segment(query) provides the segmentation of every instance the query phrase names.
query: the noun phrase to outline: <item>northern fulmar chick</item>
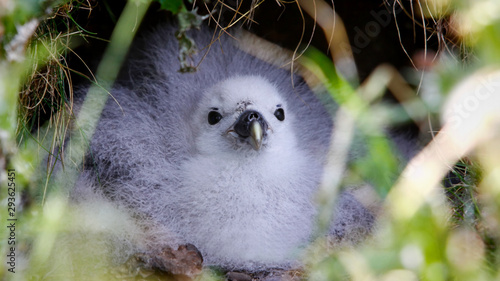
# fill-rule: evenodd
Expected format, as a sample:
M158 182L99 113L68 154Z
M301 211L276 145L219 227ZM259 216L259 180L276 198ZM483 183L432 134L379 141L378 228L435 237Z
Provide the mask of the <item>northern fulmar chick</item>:
M89 190L128 210L145 231L143 238L148 248L161 247L161 243L192 244L202 253L204 264L233 269L257 270L278 267L285 268L295 263L312 238L317 212L315 197L322 175L333 127L331 116L299 76L291 79L289 71L275 67L241 51L234 44L234 40L226 36L215 42L195 73L179 73L178 48L173 27L163 26L151 33L134 49L122 76L111 91L113 98L108 100L92 140L85 174L77 185L73 197L89 194ZM349 194L345 193L340 197L331 231L335 239L345 239L369 231L373 223L373 216ZM211 44L212 34L207 28L189 33L200 48ZM206 54L201 51L194 59L199 60Z

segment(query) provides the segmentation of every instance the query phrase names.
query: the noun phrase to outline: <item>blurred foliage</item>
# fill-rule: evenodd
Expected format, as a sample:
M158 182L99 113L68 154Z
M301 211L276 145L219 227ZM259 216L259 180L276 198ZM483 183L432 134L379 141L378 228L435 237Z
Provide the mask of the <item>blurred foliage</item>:
M399 156L393 151L391 140L384 133L385 127L395 122L408 122L416 116L425 120L428 114L438 118L442 117L444 106L462 81L484 69L497 69L500 62L500 2L495 0L427 0L417 1L427 23L439 17L445 19L449 29L460 41L459 52L443 52L430 70L423 76L421 95L414 95L418 101L405 101L402 106L387 104L380 99L380 88L388 87L381 78L377 89L344 80L327 57L311 49L303 62L322 81L334 100L348 113L367 144L365 156L352 165L353 176L374 184L379 196L388 199L374 236L358 247L328 251L327 242L320 238L312 244L306 260L308 279L316 280L500 280L500 178L499 174L500 150L498 123L483 119L488 133L481 142L477 142L452 170L447 184L441 189L435 187L441 184L430 179L427 183L433 191L423 195L424 199L414 212L407 216L394 203L422 196L416 188L413 193L398 192L398 184L405 176L400 176ZM3 0L0 5L0 162L1 206L6 206L5 184L7 180L7 169L16 169L16 196L17 216L16 245L17 265L15 274L7 272L5 266L0 266L0 276L10 280L44 279L67 280L67 274L48 276L54 271L77 276L99 261L101 267L90 270L93 280L107 280L113 277L138 274L109 270L105 253L106 247L85 249L85 238L79 240L84 247L63 249L61 256L54 257L56 242L63 233L78 233L81 229L90 225L80 223L85 214L72 214L67 205L65 197L52 192L43 205L40 198L29 198L29 187L40 190L41 186L34 186L35 171L43 164L38 152L58 146L42 144L58 138L59 145L67 133L67 124L57 112L71 109L65 90L69 84L64 55L71 47L66 36L53 36L49 31L56 20L68 26L68 33L74 25L68 8L64 13L68 16L63 20L54 16L60 9L78 6L85 1ZM195 47L184 31L199 25L203 19L185 8L181 0L158 0L164 8L177 15L180 25L178 36L180 48L179 56L186 72L195 69L188 60ZM31 109L52 111L50 125L61 132L32 139L30 134L36 120ZM103 72L113 80L120 63L105 64ZM111 39L117 44L131 41L132 32L128 37L122 31L122 39ZM500 81L484 79L483 85L495 88ZM0 243L0 251L5 254L9 249L5 238ZM467 115L468 119L478 115L483 107L479 107ZM48 84L33 84L34 77L49 81ZM387 72L379 71L371 75L387 78ZM0 237L8 237L8 229L1 227ZM83 266L79 269L72 268L71 260ZM53 87L44 96L43 85ZM207 273L206 279L216 279L215 273ZM98 230L93 230L91 238L102 234ZM30 108L19 108L18 104L30 104ZM54 107L53 99L64 99ZM471 136L477 132L464 126ZM5 224L5 207L0 216ZM26 200L20 201L23 194L28 196ZM19 130L25 133L15 138ZM132 4L148 2L138 0ZM30 98L32 102L19 102ZM34 105L46 105L45 109ZM498 98L491 101L494 106Z
M489 176L498 179L499 160L491 146L499 147L500 141L498 121L490 123L489 119L498 120L498 112L479 122L488 126L481 134L488 133L487 141L480 141L479 130L465 126L474 139L469 155L458 155L463 157L451 170L444 185L444 193L434 187L441 185L431 178L425 183L434 188L410 216L400 215L394 201L406 200L418 194L418 189L412 189L416 193L398 192L398 184L389 190L390 195L386 200L386 209L375 236L361 247L317 255L321 250L313 251L310 274L312 280L500 280L499 226L500 214L498 195L500 183L492 179L487 189L484 179ZM500 47L500 22L496 12L500 7L500 1L434 1L430 0L419 3L421 9L429 12L426 22L437 16L447 19L448 28L458 33L454 35L460 37L459 53L443 51L431 70L426 70L423 76L421 95L425 111L442 119L444 124L434 126L446 126L448 121L443 113L443 104L465 91L462 111L453 106L457 114L463 114L464 125L476 115L490 106L500 108L499 100L496 96L467 111L468 105L476 105L478 92L484 87L493 95L498 95L498 80L481 74L486 69L495 73L498 68L498 51ZM369 149L374 151L369 168L358 171L368 179L384 175L383 167L393 167L394 159L388 151L371 143ZM345 86L337 82L333 83L326 80L327 86L333 96L345 91ZM467 88L462 81L478 73L480 82L473 88ZM314 62L308 67L325 69L326 59L315 60L316 53L308 56ZM423 158L439 158L443 156L435 153L426 155L421 152ZM370 105L368 117L378 112L375 105ZM429 172L436 167L423 167ZM324 243L319 241L320 249L325 248ZM384 120L383 124L389 125L391 120ZM439 8L439 15L431 9ZM324 72L318 77L328 77ZM336 98L336 102L342 103L342 99ZM368 128L373 128L373 122L369 124ZM379 189L380 196L386 194ZM404 171L399 181L405 177ZM326 73L336 73L330 70ZM389 174L395 170L389 169ZM421 177L427 177L424 172Z

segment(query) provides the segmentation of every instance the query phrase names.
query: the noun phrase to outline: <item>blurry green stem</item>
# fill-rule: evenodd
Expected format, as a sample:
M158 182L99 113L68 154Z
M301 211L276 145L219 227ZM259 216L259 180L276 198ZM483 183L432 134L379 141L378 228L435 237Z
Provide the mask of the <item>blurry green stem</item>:
M87 151L89 140L92 136L96 128L100 116L108 98L109 91L117 77L123 62L136 32L152 0L138 1L129 0L124 9L118 21L102 60L96 72L97 83L92 85L89 89L86 98L78 115L76 122L76 128L72 133L64 158L64 163L72 163L75 165L66 165L65 171L57 174L55 181L55 188L62 189L63 186L73 186L78 175L77 172ZM45 200L45 191L42 201L42 204Z
M317 221L316 238L323 237L328 231L334 214L330 211L333 210L335 205L339 188L342 182L346 167L348 162L349 152L354 135L355 127L355 119L343 108L339 108L335 115L336 124L335 131L332 137L326 163L317 198L320 205Z
M380 97L383 92L379 90L375 91L369 88L350 84L347 80L338 73L335 66L327 56L313 48L309 48L302 60L303 65L318 77L328 91L335 102L355 121L355 125L366 138L366 142L368 150L365 157L357 157L355 167L365 179L372 183L380 196L385 197L397 173L398 163L395 157L391 153L391 147L390 140L386 137L384 129L384 123L378 122L373 103ZM339 123L345 121L335 119L335 127L339 127ZM344 148L349 149L349 145ZM348 161L354 159L345 159Z
M9 149L15 147L13 139L16 124L17 108L17 95L19 91L20 83L20 79L22 71L20 64L15 62L11 63L4 61L0 61L0 100L2 101L0 104L0 153L10 153Z

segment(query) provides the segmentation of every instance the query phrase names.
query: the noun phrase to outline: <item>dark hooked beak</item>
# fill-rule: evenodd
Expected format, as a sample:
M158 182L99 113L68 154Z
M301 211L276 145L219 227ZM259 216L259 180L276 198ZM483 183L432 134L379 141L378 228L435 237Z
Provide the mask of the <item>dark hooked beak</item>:
M234 132L241 138L246 138L250 137L249 141L252 146L256 151L260 150L265 133L268 127L267 123L261 114L257 111L251 110L247 110L241 114L237 121L229 128L227 132Z

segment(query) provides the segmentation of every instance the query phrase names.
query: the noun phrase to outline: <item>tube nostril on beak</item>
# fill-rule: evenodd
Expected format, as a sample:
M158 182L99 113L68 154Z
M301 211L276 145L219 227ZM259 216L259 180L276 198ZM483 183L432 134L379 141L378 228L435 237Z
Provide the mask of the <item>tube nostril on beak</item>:
M259 120L260 118L260 114L257 112L250 112L248 115L247 119L248 121Z

